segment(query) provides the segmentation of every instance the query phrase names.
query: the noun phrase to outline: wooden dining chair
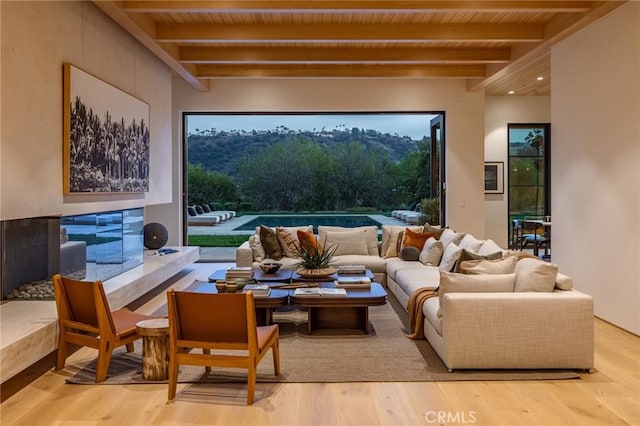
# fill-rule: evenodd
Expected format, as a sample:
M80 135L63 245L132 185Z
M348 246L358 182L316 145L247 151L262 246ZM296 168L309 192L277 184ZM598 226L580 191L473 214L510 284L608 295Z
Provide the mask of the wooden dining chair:
M56 274L53 278L56 306L58 315L59 331L56 370L64 368L66 360L69 355L72 344L90 347L98 350L98 358L96 370L96 384L105 381L113 350L120 346L125 345L128 352L134 351L133 342L142 337L136 333L136 323L143 320L150 319L155 317L136 313L124 308L112 312L109 307L101 280L91 282L85 281L79 281Z
M272 350L274 372L277 377L280 373L279 354L279 334L277 325L256 326L255 307L252 292L233 294L212 294L185 292L178 292L171 290L167 292L169 318L170 354L168 399L174 400L176 392L179 365L189 365L204 366L208 372L210 367L237 368L244 368L248 370L247 405L252 405L254 398L257 370L257 366L270 349ZM202 349L202 353L191 353L191 349Z

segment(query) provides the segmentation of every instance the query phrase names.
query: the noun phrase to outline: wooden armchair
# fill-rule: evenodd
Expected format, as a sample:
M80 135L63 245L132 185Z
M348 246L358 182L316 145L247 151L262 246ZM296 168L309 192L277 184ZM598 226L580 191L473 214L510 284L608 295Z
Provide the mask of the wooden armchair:
M257 366L270 348L272 349L274 370L276 376L280 374L279 359L279 334L277 325L256 326L255 309L253 296L250 292L242 294L212 294L170 291L167 291L170 334L170 356L168 400L174 400L176 392L179 365L190 365L205 366L208 371L211 366L227 368L246 368L248 372L248 388L247 405L252 405L254 398ZM202 348L202 354L190 353L192 348ZM224 354L212 353L212 350L225 350ZM228 350L238 350L238 355L229 354Z
M64 368L66 360L69 355L70 344L85 346L98 349L98 357L96 373L96 383L105 381L113 350L125 344L128 352L133 352L133 342L142 337L136 333L136 323L153 317L136 313L124 308L111 312L101 281L87 282L70 279L56 274L53 278L59 325L58 349L56 366L56 370Z

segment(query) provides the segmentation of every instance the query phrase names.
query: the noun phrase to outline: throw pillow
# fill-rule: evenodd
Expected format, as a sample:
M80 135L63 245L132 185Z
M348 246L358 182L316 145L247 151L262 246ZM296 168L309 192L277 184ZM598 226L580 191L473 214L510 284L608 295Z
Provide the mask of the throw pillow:
M342 232L346 231L347 232L356 230L360 230L366 234L368 253L369 255L380 256L378 238L378 227L374 225L370 226L353 227L353 228L335 226L331 226L319 225L318 230L319 239L323 242L326 238L326 232L333 231Z
M431 237L433 237L432 233L417 232L410 229L411 228L406 228L403 232L403 236L402 240L401 247L402 248L409 246L417 248L419 251L423 248L426 241Z
M426 223L423 227L423 232L431 233L434 234L434 238L436 239L440 239L441 234L445 231L446 228L435 227L427 224Z
M283 250L283 255L287 257L296 257L296 238L286 229L281 227L277 227L276 232L279 242Z
M491 260L469 260L460 263L460 272L464 274L474 275L499 274L506 274L513 273L518 260L516 256L506 256L508 257Z
M555 287L559 288L558 289L567 291L572 289L574 285L573 279L570 277L561 273L558 273L556 279Z
M400 226L386 225L382 225L382 236L381 255L383 258L387 258L398 257L399 255L397 248L399 235L406 227ZM413 227L408 227L414 231L418 232L422 230L422 226L417 226Z
M448 293L460 293L469 292L473 293L482 292L513 292L516 277L515 273L508 274L486 275L465 275L440 271L440 278L438 294L440 306L436 315L441 317L443 313L442 310L444 295Z
M483 255L487 255L492 254L498 252L503 252L503 256L504 254L504 250L492 240L491 239L487 239L477 251L478 254Z
M515 270L517 277L514 291L519 292L552 292L556 284L556 280L558 273L558 267L557 265L530 258L525 258L518 261Z
M402 260L409 261L418 261L421 253L419 249L415 247L411 246L407 246L403 248L402 248L400 252L400 257Z
M441 241L438 240L431 236L425 243L422 251L420 252L419 259L420 262L426 265L439 265L444 251L444 247Z
M468 250L463 248L457 261L453 272L461 272L460 267L463 262L471 260L487 260L502 259L502 253L501 251L484 256Z
M445 248L441 260L439 264L439 269L442 271L451 272L453 268L460 255L462 249L460 249L455 243L449 243Z
M322 246L316 237L312 232L299 230L297 232L297 236L301 247L305 248L310 247L314 247L320 254L322 251Z
M462 239L458 245L462 248L474 252L478 252L484 242L483 240L479 240L470 234L466 234Z
M260 241L265 251L266 257L276 260L280 260L283 256L283 251L278 240L276 233L274 230L266 226L261 225L259 233L260 237Z
M265 252L258 235L253 234L249 239L249 244L252 250L253 258L255 261L260 262L264 261L265 257Z
M358 229L354 231L332 232L326 232L326 243L327 247L332 246L337 246L334 255L368 255L368 251L366 234Z
M464 233L457 233L450 229L446 229L441 235L439 239L443 244L446 250L447 245L451 243L458 245L465 235Z

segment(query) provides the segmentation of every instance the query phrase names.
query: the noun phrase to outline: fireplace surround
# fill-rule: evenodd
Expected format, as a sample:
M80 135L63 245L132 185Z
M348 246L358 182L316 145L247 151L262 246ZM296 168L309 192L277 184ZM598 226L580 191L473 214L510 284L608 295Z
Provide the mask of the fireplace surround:
M2 300L51 300L53 296L51 276L57 273L83 280L106 280L142 264L143 260L143 208L130 209L69 216L49 216L0 221L0 252L3 258L0 263L1 289Z

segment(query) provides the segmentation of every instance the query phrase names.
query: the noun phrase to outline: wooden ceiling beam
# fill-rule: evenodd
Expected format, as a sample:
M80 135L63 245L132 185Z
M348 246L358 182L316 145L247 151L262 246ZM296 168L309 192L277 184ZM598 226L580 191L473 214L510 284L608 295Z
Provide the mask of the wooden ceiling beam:
M525 0L508 1L504 0L492 1L477 0L455 1L420 1L394 0L390 1L358 0L238 0L234 1L123 1L123 8L130 13L286 13L343 13L347 12L368 13L410 12L433 13L459 12L478 13L509 13L526 12L531 13L540 12L563 13L583 12L589 10L593 2L576 0L562 1Z
M239 43L254 42L317 42L321 41L334 42L365 41L393 42L438 41L507 42L528 42L541 41L544 37L544 26L540 24L347 24L215 24L165 24L157 24L156 39L160 42L235 42Z
M275 63L376 63L502 63L509 62L511 55L511 48L454 48L450 49L446 48L350 48L344 47L332 48L324 47L309 49L302 49L294 47L250 47L239 46L235 47L184 47L180 48L179 60L183 63Z
M173 71L184 79L193 87L197 90L205 92L209 90L208 82L201 81L195 77L195 69L193 65L187 64L182 64L177 60L178 56L178 48L175 46L168 46L164 48L155 41L155 23L149 18L145 16L137 16L134 20L112 1L102 1L94 0L94 4L120 25L154 54L169 66Z
M289 65L285 66L275 65L263 65L255 66L224 64L217 65L198 65L197 70L199 78L479 78L485 75L485 67L481 65L352 65Z
M516 47L512 50L512 62L505 64L488 66L487 78L481 79L476 79L467 81L467 90L472 91L483 90L488 86L525 68L542 56L549 56L551 46L580 30L606 14L627 2L625 1L599 1L594 2L594 6L588 13L576 15L566 15L558 16L547 23L545 27L545 40L540 43L529 45L524 44Z

